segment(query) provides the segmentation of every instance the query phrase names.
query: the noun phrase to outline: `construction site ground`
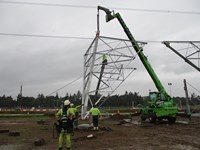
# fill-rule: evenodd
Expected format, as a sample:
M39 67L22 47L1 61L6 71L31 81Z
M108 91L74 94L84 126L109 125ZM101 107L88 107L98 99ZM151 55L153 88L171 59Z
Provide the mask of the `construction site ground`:
M143 150L196 150L200 149L200 118L196 117L190 121L185 118L177 118L177 122L174 124L169 124L165 121L158 123L153 124L148 122L141 123L138 116L132 117L132 119L122 120L129 117L117 115L109 118L103 118L100 122L100 131L94 131L90 128L80 129L74 132L74 136L72 138L72 149L75 150ZM55 121L56 121L54 117L0 117L0 150L54 150L58 149L57 147L58 139L53 138L52 132L52 128ZM90 124L90 120L80 120L78 124ZM42 139L43 143L39 146L35 146L35 142ZM11 133L18 133L21 135L12 135L8 135ZM89 135L90 138L86 137Z

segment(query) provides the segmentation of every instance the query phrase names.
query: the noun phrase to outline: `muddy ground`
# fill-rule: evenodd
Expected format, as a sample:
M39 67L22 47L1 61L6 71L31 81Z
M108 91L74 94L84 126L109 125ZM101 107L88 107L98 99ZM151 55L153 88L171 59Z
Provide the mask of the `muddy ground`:
M164 122L153 124L149 123L148 121L141 124L138 117L133 117L131 123L127 123L121 120L121 117L114 117L112 118L104 118L100 123L100 127L104 129L112 129L112 131L101 130L97 131L93 131L90 129L81 129L75 132L75 134L72 139L73 150L140 150L196 150L200 149L200 118L194 118L188 123L188 119L181 118L177 118L177 122L174 124L168 124ZM53 117L44 117L40 118L28 117L0 117L0 131L8 129L9 132L0 133L0 150L57 150L57 139L52 138L52 127L55 120ZM37 139L44 139L45 143L41 146L35 146L34 143ZM20 135L18 136L9 136L9 133L14 133L19 131ZM88 124L90 121L80 121L80 123ZM92 134L95 138L87 138L87 136Z

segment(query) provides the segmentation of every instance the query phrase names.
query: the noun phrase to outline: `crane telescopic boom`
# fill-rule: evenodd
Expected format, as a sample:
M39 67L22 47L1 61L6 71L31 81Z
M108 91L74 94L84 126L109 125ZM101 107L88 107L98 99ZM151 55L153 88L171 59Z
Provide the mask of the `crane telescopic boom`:
M155 122L157 118L158 120L167 119L170 123L174 123L176 120L177 107L176 106L173 99L168 94L164 88L160 81L149 62L147 58L144 54L143 52L143 48L139 46L139 45L135 39L134 38L128 27L126 25L119 13L115 13L104 7L100 6L97 7L98 11L101 10L103 10L106 14L106 22L108 22L112 20L113 19L117 18L127 36L131 43L134 49L138 55L145 68L149 74L153 81L158 91L159 92L150 92L149 98L150 96L150 101L148 106L143 106L140 111L141 113L141 118L143 121L147 118L151 119L152 122Z
M98 5L98 10L102 10L105 11L106 15L107 15L106 18L106 22L108 22L115 18L117 18L122 27L123 27L124 31L126 34L128 38L132 44L132 45L139 57L144 66L151 77L156 87L160 93L162 93L167 96L168 95L161 83L159 79L155 73L153 69L148 61L147 57L145 56L143 52L143 48L139 46L137 42L134 38L128 27L126 25L119 13L113 14L112 13L109 9L99 6Z

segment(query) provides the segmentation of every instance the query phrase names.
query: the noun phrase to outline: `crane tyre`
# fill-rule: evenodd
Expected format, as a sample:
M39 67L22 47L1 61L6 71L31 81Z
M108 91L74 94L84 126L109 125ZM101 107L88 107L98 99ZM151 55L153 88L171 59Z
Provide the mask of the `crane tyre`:
M176 117L169 117L168 120L169 124L172 124L176 122Z

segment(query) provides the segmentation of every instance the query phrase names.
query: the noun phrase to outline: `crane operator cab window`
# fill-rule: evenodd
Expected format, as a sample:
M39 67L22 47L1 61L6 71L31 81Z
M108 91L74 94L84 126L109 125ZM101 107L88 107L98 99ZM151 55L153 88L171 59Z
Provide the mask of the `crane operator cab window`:
M163 93L155 92L150 92L149 95L149 101L153 103L155 103L160 106L163 104L166 99L165 98L164 94Z
M149 101L152 102L157 100L157 94L159 93L155 92L150 92L149 95Z

